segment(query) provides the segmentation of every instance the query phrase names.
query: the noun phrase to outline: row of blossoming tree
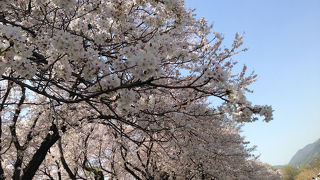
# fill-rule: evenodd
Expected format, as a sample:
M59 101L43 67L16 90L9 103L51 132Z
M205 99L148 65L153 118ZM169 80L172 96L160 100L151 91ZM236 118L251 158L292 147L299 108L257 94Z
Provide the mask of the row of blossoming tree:
M251 91L246 87L256 80L255 74L246 75L246 68L236 74L233 69L236 63L229 58L244 50L239 49L243 36L237 35L229 49L222 45L223 37L218 33L212 33L212 27L203 19L197 19L191 10L185 9L183 0L0 0L0 71L1 75L0 104L1 119L0 126L0 179L20 179L24 180L37 179L279 179L278 174L256 160L246 142L239 134L239 123L256 121L259 114L267 122L272 119L272 110L270 106L253 105L246 100L245 93ZM215 104L207 104L209 96ZM214 35L212 39L208 38L210 33Z

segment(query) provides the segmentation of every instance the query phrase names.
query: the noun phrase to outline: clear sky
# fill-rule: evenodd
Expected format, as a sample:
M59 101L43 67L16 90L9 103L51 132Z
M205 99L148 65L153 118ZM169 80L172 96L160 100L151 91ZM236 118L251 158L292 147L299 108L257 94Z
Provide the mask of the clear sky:
M241 64L246 64L249 70L254 71L259 75L259 80L250 87L255 92L247 97L255 104L265 104L272 105L274 109L274 120L269 123L259 121L245 126L242 134L250 141L252 145L257 145L256 154L261 154L260 160L268 163L272 165L280 165L287 164L291 158L298 150L320 138L320 0L186 0L186 7L191 8L197 8L196 13L200 17L205 17L209 23L214 24L214 31L222 33L226 40L226 45L230 44L236 32L245 33L244 46L250 50L233 58Z

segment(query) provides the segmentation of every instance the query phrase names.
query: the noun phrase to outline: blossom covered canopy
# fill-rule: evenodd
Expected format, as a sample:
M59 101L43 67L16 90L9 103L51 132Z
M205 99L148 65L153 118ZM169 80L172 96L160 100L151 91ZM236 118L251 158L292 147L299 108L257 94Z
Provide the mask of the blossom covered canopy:
M0 5L0 63L1 85L1 121L3 134L1 138L1 157L0 176L27 179L35 177L42 178L99 178L97 177L124 179L128 178L145 179L160 177L174 178L179 177L231 178L240 177L244 179L257 176L271 176L277 178L267 167L248 159L251 155L237 128L237 122L249 122L257 120L256 114L262 116L266 122L272 120L272 107L264 105L254 105L246 99L245 92L252 92L246 87L256 80L256 74L246 75L246 67L239 73L234 72L233 68L237 63L230 58L245 49L241 50L243 35L236 34L230 49L222 46L223 36L213 31L204 18L197 19L191 10L184 9L184 0L15 0L1 0ZM215 105L206 104L209 97L216 101ZM207 39L210 33L214 34L213 39ZM173 168L178 164L183 168Z

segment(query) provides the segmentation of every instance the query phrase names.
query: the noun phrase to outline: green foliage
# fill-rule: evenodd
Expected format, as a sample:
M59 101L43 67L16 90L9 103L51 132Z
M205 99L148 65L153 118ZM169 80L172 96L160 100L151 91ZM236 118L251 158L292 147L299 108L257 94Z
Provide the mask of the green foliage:
M310 163L309 164L305 164L299 168L300 172L295 178L295 180L301 180L312 179L312 177L316 177L320 171L320 157L317 158Z
M310 180L313 178L311 177L316 177L319 171L319 169L307 169L303 171L298 174L294 179L295 180L306 180L310 179Z
M320 155L319 157L315 159L315 160L310 163L310 166L314 168L320 168Z
M299 169L294 166L290 165L287 165L283 167L281 171L282 171L282 176L283 180L294 180L295 176L297 176L299 173Z
M291 165L287 165L285 166L281 169L282 173L282 179L285 180L305 180L312 179L312 177L317 177L320 171L320 157L319 157L312 161L312 162L301 165L299 169Z

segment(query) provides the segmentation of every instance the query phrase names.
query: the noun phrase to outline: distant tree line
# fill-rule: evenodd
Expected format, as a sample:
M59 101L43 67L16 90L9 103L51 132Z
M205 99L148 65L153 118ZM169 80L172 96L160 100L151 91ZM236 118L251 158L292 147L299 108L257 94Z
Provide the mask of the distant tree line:
M320 157L316 158L316 159L309 163L307 163L299 167L298 168L292 165L288 165L284 166L281 170L282 174L282 179L285 180L311 180L312 178L316 178L317 176L320 172Z

